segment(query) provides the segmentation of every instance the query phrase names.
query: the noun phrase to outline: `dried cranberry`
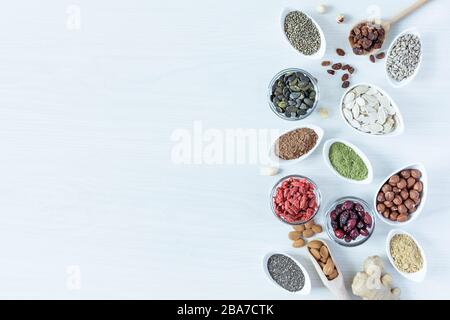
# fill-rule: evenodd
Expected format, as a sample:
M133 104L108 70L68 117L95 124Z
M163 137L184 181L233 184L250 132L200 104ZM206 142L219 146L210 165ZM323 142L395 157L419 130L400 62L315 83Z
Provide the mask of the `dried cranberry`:
M360 233L357 229L353 229L350 233L349 235L350 235L353 240L354 240L358 237Z
M364 207L359 203L357 203L356 202L355 207L354 209L359 212L364 211Z
M343 230L339 229L336 229L334 232L336 237L340 239L342 239L343 238L345 234Z
M362 236L367 237L369 234L368 230L364 228L362 229L360 229L359 232Z
M343 211L339 217L339 222L341 226L344 226L346 223L349 217L349 215L348 211L344 211L344 213Z
M332 222L331 220L331 225L334 231L335 230L338 228L338 222L334 220Z
M348 200L344 202L342 208L345 210L350 210L354 207L354 203L352 201Z
M350 213L350 219L360 220L359 219L359 217L357 213L353 211Z
M347 222L346 227L347 225L347 230L351 230L355 229L356 223L357 225L357 220L355 219L349 219Z
M336 210L332 210L330 214L330 217L332 221L336 220L337 219L337 215Z
M357 226L358 229L366 228L364 227L366 226L363 221L359 221L356 226Z
M346 241L344 242L351 242L352 239L350 235L346 235L344 240Z
M364 223L370 228L372 225L372 217L368 214L370 213L365 212L365 214L363 218Z

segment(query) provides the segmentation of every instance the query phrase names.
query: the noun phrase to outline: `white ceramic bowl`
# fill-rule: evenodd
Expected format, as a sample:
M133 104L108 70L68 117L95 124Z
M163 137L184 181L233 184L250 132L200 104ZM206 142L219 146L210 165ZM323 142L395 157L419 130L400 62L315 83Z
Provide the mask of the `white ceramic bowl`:
M405 128L403 118L397 105L393 99L383 90L377 86L372 84L366 83L358 83L348 88L343 95L340 101L339 105L341 118L342 118L346 125L355 131L366 136L381 137L388 137L397 136L403 133ZM395 122L396 120L396 128L391 132L387 134L383 134L377 135L361 131L355 128L348 122L343 113L343 104L345 96L354 88L361 85L364 85L372 87L379 91L383 95L387 97L390 100L393 107L395 109L396 115Z
M396 229L392 229L389 233L386 239L386 253L392 266L404 277L415 282L419 282L423 281L427 272L427 260L423 249L415 238L410 234L402 230ZM408 273L400 271L396 266L391 255L390 250L390 242L392 238L398 234L403 234L407 235L413 239L418 247L420 251L421 255L423 259L423 265L422 269L417 272L413 273Z
M270 252L264 256L263 261L263 268L265 273L267 277L273 284L279 288L283 289L284 291L299 295L306 295L310 293L311 289L311 282L309 274L303 266L303 265L290 255L285 253L277 252ZM305 280L303 288L301 290L293 292L287 290L280 286L271 276L268 270L268 260L273 254L278 254L283 255L291 259L299 266L301 270L304 275L304 280Z
M420 68L422 60L423 52L423 43L421 39L420 35L417 29L415 28L412 28L405 30L395 37L395 38L391 43L388 49L385 61L385 71L386 77L388 81L393 87L398 88L402 87L406 85L412 81L416 76ZM401 81L397 81L392 78L389 74L387 70L387 59L393 47L393 46L398 39L400 37L406 34L410 34L414 35L418 37L422 46L419 58L419 62L413 74L407 78Z
M326 40L322 29L318 23L308 14L304 11L291 8L285 8L282 12L280 17L281 29L283 35L286 40L291 48L297 53L307 58L314 59L320 59L324 56L326 49ZM284 30L284 26L285 18L288 13L293 11L299 11L303 12L306 16L308 16L315 25L320 35L321 44L319 49L315 54L309 55L305 55L293 47L286 35Z
M347 141L340 139L329 139L324 143L323 150L323 158L325 162L332 172L337 176L345 181L358 184L370 184L373 179L373 168L367 156L358 148L354 145ZM339 174L333 167L329 158L329 150L332 144L338 142L342 143L353 149L360 157L364 162L367 167L368 171L368 175L366 179L359 181L353 180L345 177Z
M300 162L304 160L310 156L315 150L319 145L323 139L324 133L323 129L314 125L310 124L308 125L303 125L293 129L288 130L284 132L279 136L281 136L289 132L296 130L296 129L307 128L314 130L318 136L315 146L308 152L302 156L296 159L289 160L285 160L278 157L275 152L276 142L279 137L277 137L270 147L269 154L269 158L271 162L275 165L280 166L285 166L295 164Z
M400 226L404 226L410 223L416 219L421 213L426 201L428 193L428 176L425 168L423 164L419 163L414 163L416 164L411 164L398 169L387 176L382 181L379 185L376 191L373 202L375 211L380 219L384 222L390 225L399 227ZM415 212L411 213L408 220L404 222L400 222L389 220L391 219L386 219L383 215L379 213L376 207L377 203L377 196L382 187L388 180L391 176L396 174L405 169L416 169L421 171L422 175L420 179L423 185L423 188L420 203Z

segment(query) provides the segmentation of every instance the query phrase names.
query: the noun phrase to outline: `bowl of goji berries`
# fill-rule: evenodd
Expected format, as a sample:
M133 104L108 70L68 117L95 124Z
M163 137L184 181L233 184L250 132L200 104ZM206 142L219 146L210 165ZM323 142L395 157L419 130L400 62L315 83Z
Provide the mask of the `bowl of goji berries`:
M302 225L313 219L319 210L321 199L321 193L316 183L307 177L299 175L288 175L279 180L272 189L270 197L272 212L283 222L292 225Z

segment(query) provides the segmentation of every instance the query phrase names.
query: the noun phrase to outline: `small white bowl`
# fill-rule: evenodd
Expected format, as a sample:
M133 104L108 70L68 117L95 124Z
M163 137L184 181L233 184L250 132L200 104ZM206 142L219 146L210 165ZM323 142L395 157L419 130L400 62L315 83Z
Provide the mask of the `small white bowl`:
M388 233L386 240L386 253L392 266L404 277L415 282L419 282L423 281L427 272L427 260L423 249L415 238L410 234L402 230L397 229L393 229ZM400 271L395 264L391 255L390 250L390 242L393 237L398 234L403 234L407 235L412 238L415 242L420 251L421 255L423 259L423 264L422 269L417 272L413 273L408 273Z
M393 46L400 37L406 34L410 34L414 35L418 37L421 44L423 46L423 41L422 43L421 37L417 29L415 28L412 28L405 30L395 37L393 41L391 43L387 51L387 53L385 61L385 71L386 77L389 83L395 88L399 88L404 86L411 82L416 76L420 68L422 60L423 52L423 47L421 49L420 55L418 64L413 74L407 78L401 81L397 81L392 78L389 74L387 70L387 61L390 53L393 47Z
M326 49L326 40L322 29L318 23L308 14L304 11L291 8L285 8L282 12L280 17L281 29L282 32L284 37L288 43L291 48L297 53L307 58L314 59L320 59L324 56ZM284 30L284 24L286 15L293 11L300 11L310 18L313 23L314 23L320 35L321 44L319 50L315 53L311 55L305 55L293 47L293 46L287 37Z
M381 137L391 137L400 135L404 132L405 128L403 118L399 109L397 105L393 99L383 90L377 86L372 84L366 83L358 83L348 88L345 92L341 98L339 107L340 109L340 113L341 117L347 126L357 132L366 136ZM383 95L387 97L390 100L393 107L395 109L396 115L395 114L396 127L393 131L387 134L382 134L378 135L364 132L353 127L347 120L344 115L343 110L343 105L345 96L352 90L356 87L362 85L363 85L372 87L379 91Z
M288 130L284 132L278 137L275 140L272 144L269 151L269 158L271 162L275 165L281 166L285 166L295 164L300 162L304 160L312 154L322 141L324 134L324 130L317 126L310 124L306 125L303 125L293 129ZM314 130L318 136L318 138L315 145L310 151L298 158L290 160L285 160L278 157L275 152L276 143L279 137L287 133L302 128L308 128Z
M384 222L390 225L398 227L407 225L416 219L421 213L427 198L428 192L428 176L425 168L423 164L419 163L414 163L416 164L411 164L398 169L390 174L384 179L382 181L376 191L374 198L374 209L380 219ZM407 169L416 169L421 171L422 175L420 179L423 185L423 188L420 203L415 212L411 213L408 220L404 222L400 222L389 220L391 219L386 219L383 215L378 212L377 207L377 196L380 191L382 187L388 180L391 176L396 174L403 170Z
M311 289L311 282L309 274L303 266L303 265L290 255L285 253L277 252L270 252L264 256L263 261L263 268L265 273L267 277L275 286L293 294L300 295L306 295L310 293ZM291 259L299 266L301 270L304 275L304 285L302 289L298 291L292 292L287 290L282 287L273 279L268 270L268 260L273 254L278 254L283 255Z
M357 184L370 184L373 179L373 168L367 156L358 148L354 145L347 141L340 139L329 139L324 143L323 150L323 158L325 162L332 172L337 176L345 181ZM343 176L338 173L333 167L329 158L329 150L332 144L338 142L342 143L353 149L360 157L363 161L367 167L368 171L368 175L366 179L359 181L350 179Z

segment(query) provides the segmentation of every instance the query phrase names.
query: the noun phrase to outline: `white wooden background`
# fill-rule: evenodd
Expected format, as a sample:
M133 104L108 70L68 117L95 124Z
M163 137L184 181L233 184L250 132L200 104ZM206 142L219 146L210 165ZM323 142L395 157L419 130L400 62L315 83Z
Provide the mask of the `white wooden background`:
M405 298L449 298L450 239L449 116L448 101L450 70L448 61L450 27L447 13L450 7L449 1L434 0L392 29L392 35L411 26L417 27L423 36L424 58L419 77L404 89L392 89L385 81L382 63L372 65L367 58L344 57L346 61L358 66L352 82L369 81L388 91L400 106L406 123L406 131L402 137L387 139L370 139L356 134L344 125L337 112L337 103L342 93L337 78L330 78L317 62L304 59L291 50L282 37L279 20L281 10L288 5L310 12L323 27L328 43L327 56L334 57L334 48L344 46L347 30L373 5L378 5L384 18L408 4L411 0L340 1L323 0L332 7L326 15L315 14L316 0L248 1L62 0L24 1L3 2L0 20L0 298L156 298L299 299L275 287L265 279L261 264L262 255L271 250L291 252L304 262L312 277L312 293L303 299L332 299L331 294L323 287L302 250L292 250L287 239L288 227L275 219L268 206L268 191L279 177L260 177L257 166L182 166L171 163L171 133L178 128L192 128L193 120L201 120L206 128L270 128L287 129L295 125L277 118L267 107L266 90L271 77L281 69L294 66L304 68L318 77L322 95L320 104L331 111L330 119L324 120L314 113L308 120L326 129L326 138L339 137L350 140L366 152L375 168L374 184L367 186L344 184L328 171L318 151L307 161L282 173L301 173L314 179L319 185L327 202L344 195L356 195L371 201L377 185L385 175L406 163L421 161L429 168L430 194L423 215L406 229L414 234L425 248L429 263L427 279L421 284L410 283L388 266ZM378 221L375 233L365 245L355 248L334 247L348 285L367 255L379 254L385 259L383 243L390 227ZM72 30L66 26L69 8L81 9L81 30ZM335 16L343 12L348 22L337 26Z

